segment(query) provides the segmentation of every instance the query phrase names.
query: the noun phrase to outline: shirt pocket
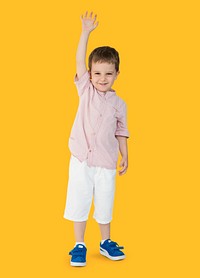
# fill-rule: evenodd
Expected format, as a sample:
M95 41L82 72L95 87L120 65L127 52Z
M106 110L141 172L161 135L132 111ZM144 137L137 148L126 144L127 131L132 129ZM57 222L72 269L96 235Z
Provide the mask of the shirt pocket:
M117 114L118 116L119 112L116 106L109 104L106 110L107 110L106 112L108 113L106 113L108 118L112 120L110 121L115 121L117 118Z

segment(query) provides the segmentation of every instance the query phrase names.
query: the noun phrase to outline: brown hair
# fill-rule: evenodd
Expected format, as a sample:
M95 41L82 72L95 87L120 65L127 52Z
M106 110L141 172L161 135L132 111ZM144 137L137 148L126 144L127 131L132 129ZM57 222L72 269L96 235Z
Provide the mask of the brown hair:
M118 52L113 48L108 46L103 46L94 49L89 56L88 67L89 65L89 71L91 71L92 63L92 62L96 63L97 62L105 62L110 63L115 65L115 68L118 73L119 69L119 65L120 61Z

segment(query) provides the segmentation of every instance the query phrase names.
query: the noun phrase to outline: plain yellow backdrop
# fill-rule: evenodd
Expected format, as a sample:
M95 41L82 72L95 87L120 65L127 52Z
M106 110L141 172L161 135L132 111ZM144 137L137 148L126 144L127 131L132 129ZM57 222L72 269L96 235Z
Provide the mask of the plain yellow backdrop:
M200 277L199 266L199 121L199 12L198 1L138 1L79 1L37 1L4 1L0 8L1 32L1 174L1 277L110 277L132 277L141 278ZM70 268L68 253L74 245L73 224L63 218L67 188L69 158L68 139L78 105L78 97L74 83L75 67L75 55L81 29L80 15L87 10L93 10L98 16L99 26L90 36L87 57L94 47L105 45L113 46L119 51L121 60L120 75L114 86L119 96L125 100L128 108L129 146L129 168L127 174L121 177L117 176L117 187L111 237L125 247L126 261L113 262L99 255L100 232L91 212L86 231L86 241L88 249L87 268Z

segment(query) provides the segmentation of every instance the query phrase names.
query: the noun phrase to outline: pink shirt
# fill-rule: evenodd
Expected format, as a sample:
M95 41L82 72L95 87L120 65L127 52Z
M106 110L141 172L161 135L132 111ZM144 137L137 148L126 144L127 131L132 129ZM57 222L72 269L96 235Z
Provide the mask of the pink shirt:
M79 96L79 106L71 132L69 140L69 148L72 154L81 161L87 160L88 166L96 166L116 170L119 150L119 144L116 135L129 137L129 133L127 129L126 116L126 104L121 98L117 96L114 90L107 91L106 93L101 92L96 89L91 82L89 74L87 70L84 75L78 80L76 75L74 80Z

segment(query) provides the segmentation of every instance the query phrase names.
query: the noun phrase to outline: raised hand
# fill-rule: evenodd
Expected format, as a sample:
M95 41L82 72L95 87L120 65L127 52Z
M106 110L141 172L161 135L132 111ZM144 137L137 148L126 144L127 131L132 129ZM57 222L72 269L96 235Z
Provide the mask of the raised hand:
M97 17L97 16L96 14L93 18L93 13L92 11L88 17L88 12L87 10L84 16L83 15L81 16L82 26L82 31L85 31L90 32L94 30L98 25L98 22L95 22Z

